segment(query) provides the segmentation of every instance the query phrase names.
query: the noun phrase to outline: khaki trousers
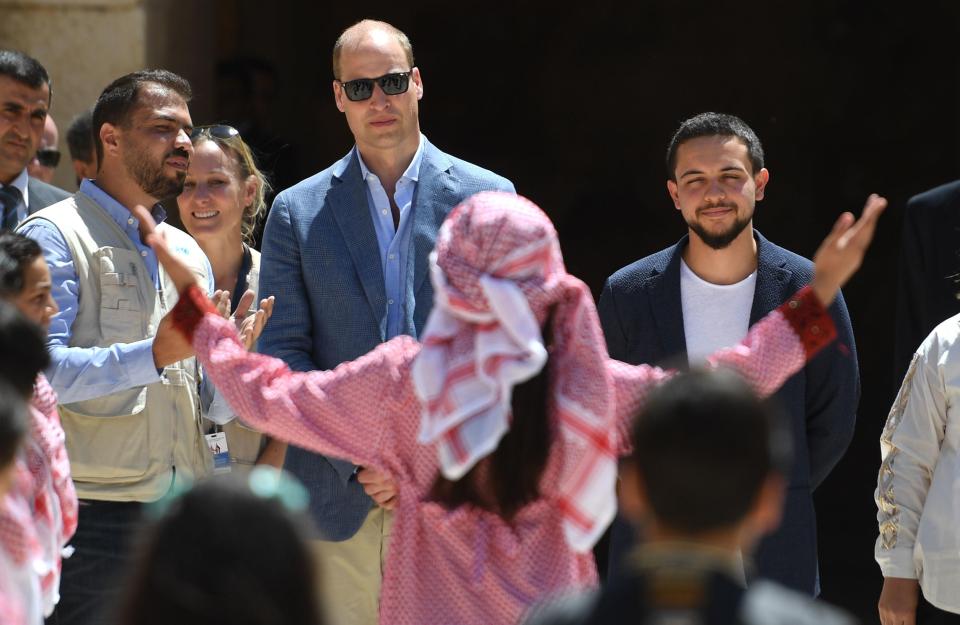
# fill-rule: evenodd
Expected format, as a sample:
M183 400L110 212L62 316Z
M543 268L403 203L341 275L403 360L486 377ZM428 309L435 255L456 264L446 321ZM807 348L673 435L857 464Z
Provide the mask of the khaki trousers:
M379 618L379 599L382 576L393 519L393 513L375 506L368 514L364 522L356 534L346 541L334 542L315 540L310 542L318 572L317 593L328 625L377 625Z

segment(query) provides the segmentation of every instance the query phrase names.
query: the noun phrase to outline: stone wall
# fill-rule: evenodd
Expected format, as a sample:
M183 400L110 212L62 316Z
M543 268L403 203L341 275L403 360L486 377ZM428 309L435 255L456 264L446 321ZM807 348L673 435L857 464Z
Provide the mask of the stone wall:
M195 118L203 118L210 108L210 91L215 40L207 26L215 4L204 0L187 3L169 0L0 0L0 47L18 49L36 58L44 65L51 77L53 93L51 113L59 129L62 158L53 183L70 191L76 187L66 143L66 129L75 115L93 105L104 86L121 75L146 67L163 67L184 75L193 85L197 97L191 107Z

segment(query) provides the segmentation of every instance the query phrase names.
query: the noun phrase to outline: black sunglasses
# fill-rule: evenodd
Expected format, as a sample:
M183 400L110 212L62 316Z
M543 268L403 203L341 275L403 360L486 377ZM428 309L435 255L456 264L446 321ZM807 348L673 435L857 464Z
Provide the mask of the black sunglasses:
M217 125L197 126L190 131L189 136L192 142L203 134L212 137L222 139L227 139L238 136L240 133L233 126L218 124Z
M38 163L42 166L50 168L56 168L59 163L61 156L61 154L59 150L55 148L41 148L37 150L36 156Z
M374 83L377 83L385 95L398 95L406 92L409 87L409 80L412 70L404 72L391 73L375 78L362 78L344 82L338 80L348 99L352 101L362 101L370 98L373 94Z

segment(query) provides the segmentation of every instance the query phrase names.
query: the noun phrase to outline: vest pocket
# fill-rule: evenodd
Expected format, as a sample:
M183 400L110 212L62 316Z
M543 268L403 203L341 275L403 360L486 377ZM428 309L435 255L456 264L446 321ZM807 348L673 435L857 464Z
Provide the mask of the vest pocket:
M145 322L141 308L140 278L138 274L142 265L138 257L132 251L120 248L104 247L96 252L99 269L100 297L100 316L101 335L106 342L130 342L131 337L142 335Z
M238 419L233 420L222 427L227 436L227 443L231 460L239 464L254 465L265 445L265 437L259 432L240 423Z
M147 387L125 390L99 399L59 406L73 478L79 482L108 483L129 483L145 476L151 466L151 455L148 416L145 412Z

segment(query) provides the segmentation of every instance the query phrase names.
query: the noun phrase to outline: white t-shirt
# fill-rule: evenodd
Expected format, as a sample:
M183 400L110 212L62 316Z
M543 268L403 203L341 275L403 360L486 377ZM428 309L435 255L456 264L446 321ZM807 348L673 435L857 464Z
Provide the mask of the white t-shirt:
M719 285L708 282L698 276L681 260L680 280L683 322L689 364L700 364L708 356L720 349L734 346L747 336L756 283L756 270L737 284Z

